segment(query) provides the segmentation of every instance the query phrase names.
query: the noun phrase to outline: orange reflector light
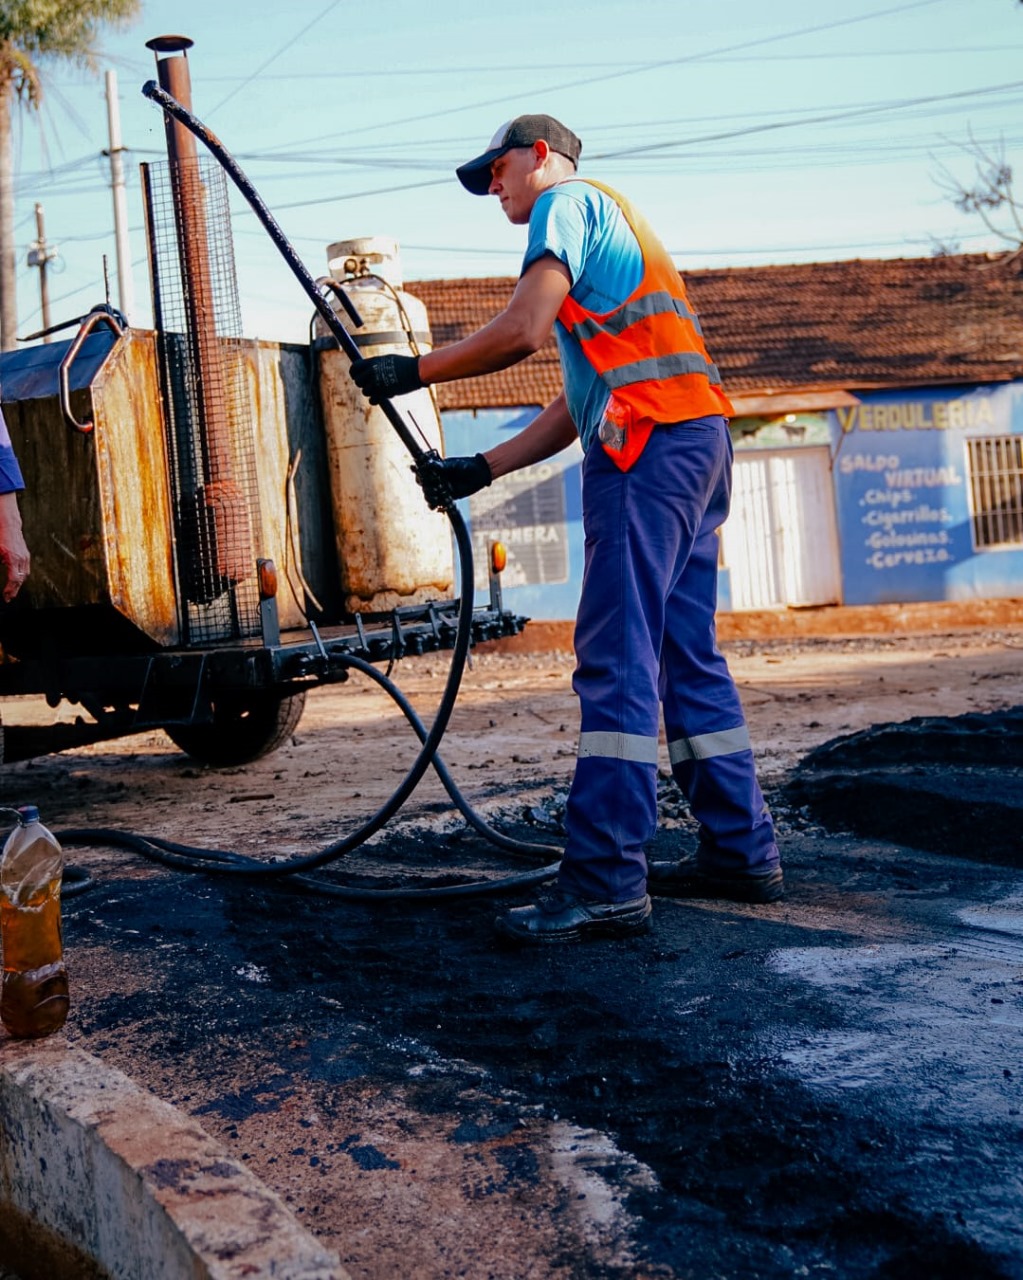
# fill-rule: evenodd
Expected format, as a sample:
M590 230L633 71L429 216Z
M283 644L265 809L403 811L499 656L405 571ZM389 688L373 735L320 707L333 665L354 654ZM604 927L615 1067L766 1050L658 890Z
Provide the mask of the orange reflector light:
M496 541L491 544L491 565L493 573L500 573L506 568L507 562L507 550L505 545L501 541Z
M278 588L278 579L277 572L274 562L269 559L257 559L257 568L258 590L261 601L276 597Z

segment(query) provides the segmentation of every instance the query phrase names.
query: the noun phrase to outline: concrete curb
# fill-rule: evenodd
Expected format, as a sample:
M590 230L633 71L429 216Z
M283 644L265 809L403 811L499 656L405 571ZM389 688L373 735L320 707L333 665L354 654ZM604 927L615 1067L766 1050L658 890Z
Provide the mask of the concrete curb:
M337 1257L297 1223L281 1200L244 1167L227 1155L200 1126L134 1084L129 1078L56 1037L45 1042L0 1041L0 1263L14 1267L21 1279L107 1276L135 1280L349 1280Z

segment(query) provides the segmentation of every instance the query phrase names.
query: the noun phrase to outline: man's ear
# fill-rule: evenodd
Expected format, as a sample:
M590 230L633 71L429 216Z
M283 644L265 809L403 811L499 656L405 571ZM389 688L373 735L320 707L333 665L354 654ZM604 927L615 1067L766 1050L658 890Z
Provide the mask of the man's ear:
M540 168L544 164L551 153L551 149L548 143L542 139L538 139L533 143L534 161L534 168Z

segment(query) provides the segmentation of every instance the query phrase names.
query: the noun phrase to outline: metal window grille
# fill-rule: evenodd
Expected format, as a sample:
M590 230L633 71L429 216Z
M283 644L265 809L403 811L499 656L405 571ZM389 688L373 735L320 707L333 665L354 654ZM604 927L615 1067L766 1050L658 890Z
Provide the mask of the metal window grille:
M967 443L967 461L969 477L974 547L991 549L1023 546L1023 436L1011 436L968 438Z
M226 177L212 158L200 157L172 168L170 163L142 165L155 323L159 335L163 389L167 407L167 435L175 513L175 550L184 629L190 644L258 634L259 608L255 571L260 523L252 400L246 357L254 344L243 341Z

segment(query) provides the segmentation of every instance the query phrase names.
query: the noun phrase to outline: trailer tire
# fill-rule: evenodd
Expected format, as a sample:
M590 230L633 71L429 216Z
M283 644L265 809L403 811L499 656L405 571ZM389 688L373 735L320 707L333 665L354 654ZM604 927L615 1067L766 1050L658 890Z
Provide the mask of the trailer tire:
M215 767L230 767L252 762L276 750L293 734L303 713L306 694L304 690L294 694L254 693L242 698L221 699L215 702L212 723L164 726L165 732L180 749L201 763Z

